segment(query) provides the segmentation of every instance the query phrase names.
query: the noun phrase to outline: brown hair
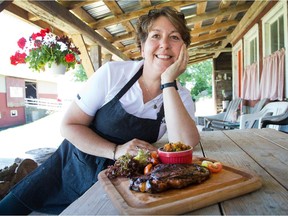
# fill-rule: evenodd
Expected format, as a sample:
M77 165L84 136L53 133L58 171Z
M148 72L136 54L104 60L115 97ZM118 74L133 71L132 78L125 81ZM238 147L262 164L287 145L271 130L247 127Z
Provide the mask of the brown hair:
M168 18L168 19L175 27L179 32L182 38L182 39L186 45L188 47L191 42L190 29L186 26L186 22L184 14L178 11L172 7L164 7L160 9L153 9L148 12L148 14L143 15L139 17L137 25L137 29L136 40L138 47L141 47L141 42L144 43L147 39L150 28L154 21L161 16L164 16Z

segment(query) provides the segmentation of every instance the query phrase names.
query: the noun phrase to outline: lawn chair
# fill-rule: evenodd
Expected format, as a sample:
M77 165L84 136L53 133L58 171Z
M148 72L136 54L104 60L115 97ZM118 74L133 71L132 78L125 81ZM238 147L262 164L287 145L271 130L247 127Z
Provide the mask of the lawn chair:
M233 99L229 104L226 111L215 115L208 116L204 116L204 126L203 130L218 129L225 129L228 127L230 127L225 123L231 123L236 121L237 111L242 100L241 98L236 98L238 99Z
M262 108L266 105L269 100L268 98L263 98L265 99L262 99L259 101L258 102L254 107L251 113L256 113L260 111L261 111Z
M284 101L281 102L272 102L265 105L261 111L251 114L245 114L240 116L240 129L251 128L261 128L262 120L265 117L270 116L274 116L282 114L288 111L288 102Z
M278 127L277 130L287 133L288 133L288 111L287 111L283 114L282 114L274 116L263 117L262 120L261 124L261 128L272 127Z

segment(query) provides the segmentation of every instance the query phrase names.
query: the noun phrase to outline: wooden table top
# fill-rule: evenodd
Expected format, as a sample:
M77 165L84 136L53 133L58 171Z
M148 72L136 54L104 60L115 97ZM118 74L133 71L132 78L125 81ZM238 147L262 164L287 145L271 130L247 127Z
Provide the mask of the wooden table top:
M236 130L214 131L201 132L201 143L195 147L193 155L210 158L220 161L224 164L237 168L255 173L259 176L263 184L259 190L202 208L185 214L226 215L287 215L288 209L288 135L284 133L271 129L252 129ZM120 215L119 211L115 208L101 185L97 181L86 193L73 203L60 214L65 215L92 215ZM160 145L167 140L162 140L159 144Z

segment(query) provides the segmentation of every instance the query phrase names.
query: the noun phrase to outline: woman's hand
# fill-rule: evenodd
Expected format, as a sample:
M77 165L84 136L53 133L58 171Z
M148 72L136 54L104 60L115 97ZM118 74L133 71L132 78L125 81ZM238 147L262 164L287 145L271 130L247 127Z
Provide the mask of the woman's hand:
M177 60L164 71L161 76L161 83L173 82L177 77L183 73L186 69L189 57L188 52L186 48L186 45L183 43Z
M122 145L117 145L115 153L115 159L119 158L119 157L128 153L132 155L137 155L139 149L143 149L151 151L157 151L157 148L149 143L145 141L137 139L134 139Z

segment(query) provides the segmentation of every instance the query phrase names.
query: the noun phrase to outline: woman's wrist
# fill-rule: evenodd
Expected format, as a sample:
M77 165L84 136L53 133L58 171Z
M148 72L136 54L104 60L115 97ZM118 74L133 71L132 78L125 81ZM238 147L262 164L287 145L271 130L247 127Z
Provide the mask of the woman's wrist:
M116 143L113 151L113 160L116 160L116 155L117 147L118 145Z
M161 91L162 90L169 87L173 87L177 90L178 90L177 83L175 79L174 81L161 84L160 87Z

